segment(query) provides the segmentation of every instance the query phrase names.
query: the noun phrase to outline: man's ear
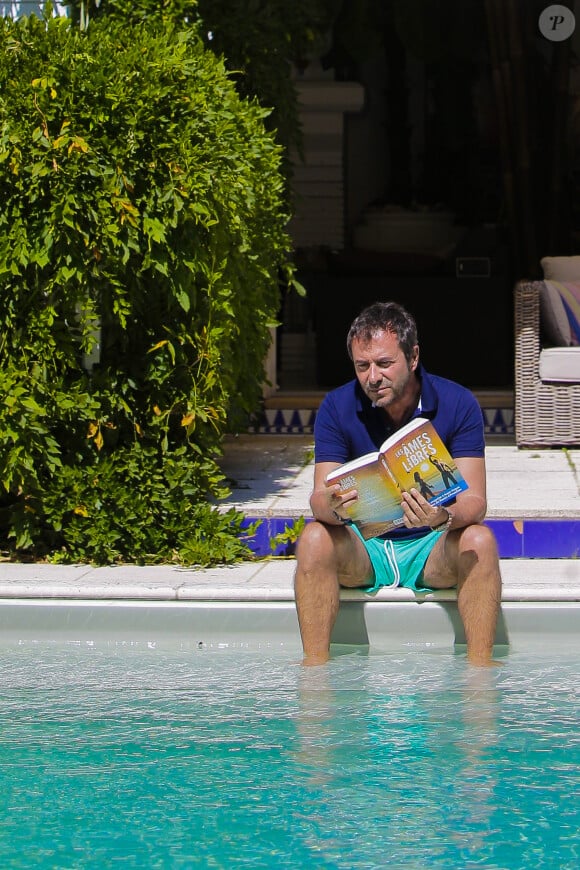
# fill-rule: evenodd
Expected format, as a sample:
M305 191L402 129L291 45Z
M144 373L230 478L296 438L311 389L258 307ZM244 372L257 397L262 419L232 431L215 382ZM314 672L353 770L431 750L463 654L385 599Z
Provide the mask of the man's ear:
M410 366L409 366L411 371L415 371L418 365L419 361L419 346L418 344L413 347L413 349L411 357Z

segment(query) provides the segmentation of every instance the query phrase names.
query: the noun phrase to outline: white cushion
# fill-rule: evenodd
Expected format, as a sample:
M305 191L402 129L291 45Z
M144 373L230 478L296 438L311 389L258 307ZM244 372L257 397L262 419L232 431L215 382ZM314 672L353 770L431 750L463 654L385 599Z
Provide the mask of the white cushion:
M580 281L580 256L559 256L557 257L545 257L541 259L540 264L543 270L544 279L559 281Z
M542 350L540 354L539 368L541 381L546 381L568 383L580 383L580 347L556 347Z

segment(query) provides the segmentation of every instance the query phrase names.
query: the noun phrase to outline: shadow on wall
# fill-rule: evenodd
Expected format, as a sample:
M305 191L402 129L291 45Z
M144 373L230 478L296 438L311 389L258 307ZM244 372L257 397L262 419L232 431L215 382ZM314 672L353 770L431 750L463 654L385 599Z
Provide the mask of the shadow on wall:
M372 646L378 648L395 645L410 644L414 638L422 646L430 644L464 646L466 642L463 627L455 600L423 601L419 595L415 601L342 601L331 639L332 644ZM496 645L509 645L508 631L503 613L500 609L495 641Z

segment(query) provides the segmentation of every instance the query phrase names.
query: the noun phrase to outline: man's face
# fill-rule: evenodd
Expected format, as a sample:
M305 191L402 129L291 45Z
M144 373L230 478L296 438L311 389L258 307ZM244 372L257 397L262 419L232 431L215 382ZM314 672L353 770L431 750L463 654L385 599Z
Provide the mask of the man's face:
M378 333L368 342L362 342L357 339L353 340L351 348L356 376L364 392L376 406L386 408L404 396L410 386L418 360L418 347L415 347L413 357L410 363L406 359L395 334L387 331Z

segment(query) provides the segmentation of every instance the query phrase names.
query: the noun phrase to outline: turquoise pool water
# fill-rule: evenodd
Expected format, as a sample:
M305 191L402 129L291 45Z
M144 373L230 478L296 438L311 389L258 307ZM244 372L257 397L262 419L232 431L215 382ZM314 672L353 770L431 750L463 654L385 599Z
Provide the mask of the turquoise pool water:
M369 655L345 650L324 668L302 669L297 649L232 647L223 649L163 648L134 643L68 644L27 642L1 648L0 705L0 866L52 868L116 867L135 868L385 868L575 868L580 865L580 650L530 650L505 656L502 667L488 671L468 668L462 655L427 649Z

